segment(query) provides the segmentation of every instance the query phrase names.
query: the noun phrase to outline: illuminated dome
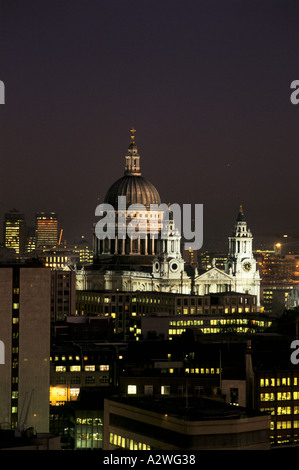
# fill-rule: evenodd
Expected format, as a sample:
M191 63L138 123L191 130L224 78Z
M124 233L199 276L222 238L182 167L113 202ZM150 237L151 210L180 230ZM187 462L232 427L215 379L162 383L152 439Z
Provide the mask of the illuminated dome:
M116 209L118 205L118 196L126 196L126 206L134 204L141 204L149 210L151 204L161 205L161 200L158 192L153 184L141 176L140 165L140 158L135 141L134 132L136 130L132 129L131 140L126 158L125 172L124 176L112 184L107 193L104 199L104 203L112 205Z
M141 176L128 175L121 178L114 183L109 189L105 197L104 202L111 205L116 208L118 204L118 196L126 196L126 203L127 207L132 204L142 204L149 210L151 204L161 204L160 196L157 190L154 185Z

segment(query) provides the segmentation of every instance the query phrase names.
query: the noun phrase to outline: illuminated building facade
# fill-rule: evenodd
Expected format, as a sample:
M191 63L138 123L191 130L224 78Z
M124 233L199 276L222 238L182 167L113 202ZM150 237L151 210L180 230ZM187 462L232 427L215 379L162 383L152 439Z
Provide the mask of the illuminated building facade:
M92 247L91 247L89 242L82 237L82 239L72 247L72 248L73 253L75 253L79 255L79 263L82 264L89 264L93 262L93 252Z
M198 266L198 259L199 253L198 255L198 250L195 250L191 247L182 250L183 258L187 266L188 265L194 267L192 268L197 268Z
M212 267L216 267L224 272L225 268L225 264L227 257L227 253L222 253L206 251L203 251L199 253L198 258L198 268L199 270L203 270L205 271L212 268Z
M76 341L73 337L73 340L60 346L52 346L51 355L50 404L54 406L59 406L69 402L77 402L81 388L95 388L107 389L116 385L118 380L117 372L118 350L120 355L123 346L118 348L118 343L96 342L81 341L78 337Z
M33 227L28 227L27 230L27 236L26 251L27 253L31 253L35 252L36 246L36 237L35 228Z
M257 250L255 254L260 272L262 277L261 286L261 304L264 312L277 315L281 315L285 309L294 307L295 303L291 299L296 297L296 291L299 285L299 255L292 253L282 254L282 249L283 245L280 243L276 243L273 250Z
M293 295L294 290L294 286L286 282L280 282L279 280L270 284L263 283L261 287L261 302L263 306L263 312L267 314L271 314L279 316L283 314L284 310L288 308L288 300L290 295Z
M258 386L258 406L261 411L270 413L271 418L270 430L271 442L274 444L299 443L299 375L298 370L281 370L272 370L260 371L257 378Z
M20 255L25 253L26 247L26 241L27 237L26 228L26 223L25 218L23 214L16 210L13 210L5 214L3 226L4 238L4 244L5 248L12 249L16 254Z
M53 212L45 213L47 212L37 212L36 215L36 248L40 249L44 247L53 247L57 245L58 239L58 222L57 215Z
M164 338L174 338L189 329L207 334L230 332L239 333L254 333L264 331L271 327L272 323L271 318L263 317L257 308L256 297L248 294L228 293L208 294L204 296L178 294L159 292L82 291L76 291L76 316L95 316L105 318L109 318L113 321L115 334L124 339L141 339L149 331L156 331L156 336L160 338L163 331ZM153 327L156 322L157 328Z

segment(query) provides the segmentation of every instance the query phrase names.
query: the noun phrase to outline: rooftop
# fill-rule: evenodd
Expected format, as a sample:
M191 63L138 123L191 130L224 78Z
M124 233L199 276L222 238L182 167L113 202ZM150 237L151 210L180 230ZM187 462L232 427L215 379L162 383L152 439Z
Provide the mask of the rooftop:
M243 407L230 405L223 401L218 399L214 399L203 397L194 397L169 397L165 398L149 397L114 397L110 399L111 401L156 413L164 416L171 417L187 421L215 420L224 419L238 419L256 416L263 416L263 414L257 411L250 413Z

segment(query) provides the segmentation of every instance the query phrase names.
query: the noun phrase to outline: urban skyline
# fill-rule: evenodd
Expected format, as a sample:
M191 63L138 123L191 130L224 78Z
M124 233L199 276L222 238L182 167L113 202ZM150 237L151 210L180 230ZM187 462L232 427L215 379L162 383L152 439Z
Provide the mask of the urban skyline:
M93 450L97 463L119 464L122 451L149 451L152 459L162 450L170 460L173 453L180 454L180 462L198 463L198 450L250 450L297 449L299 444L299 372L298 365L299 281L299 236L297 182L299 141L298 137L299 85L297 45L299 41L299 8L296 0L144 0L88 0L46 0L0 1L0 151L1 159L0 218L0 449ZM131 454L128 458L132 466L139 459Z
M65 4L46 2L40 10L35 2L18 3L1 2L2 31L1 35L2 79L5 84L6 102L1 108L3 172L0 208L2 214L13 207L29 215L38 210L53 211L59 213L67 240L79 239L84 234L88 240L96 207L108 189L109 183L123 174L123 156L127 147L129 130L133 125L137 130L137 139L142 159L142 173L158 188L163 202L204 204L204 240L219 244L231 231L231 216L243 202L256 237L281 233L298 234L298 225L293 215L296 211L296 184L293 180L297 166L298 141L296 131L298 107L290 102L291 84L297 77L297 58L294 46L298 41L296 4L277 1L259 3L243 1L239 6L234 2L144 2L140 4L132 1L109 3L94 1L85 6L75 0ZM11 178L15 182L13 195L6 185ZM133 18L134 28L129 27Z

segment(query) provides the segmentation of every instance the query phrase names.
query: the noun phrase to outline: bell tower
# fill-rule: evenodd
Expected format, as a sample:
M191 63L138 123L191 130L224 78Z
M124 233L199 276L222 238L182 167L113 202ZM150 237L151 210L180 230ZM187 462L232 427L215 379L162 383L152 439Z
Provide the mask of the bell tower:
M242 205L241 205L233 233L231 237L229 237L229 245L228 256L225 269L226 273L235 275L242 272L245 274L249 274L253 268L255 268L256 263L252 253L252 246L253 238L250 230L247 226L247 223L245 219Z
M251 232L247 225L244 214L242 205L241 204L239 211L234 230L232 235L229 239L229 244L228 255L225 266L225 272L235 278L236 291L239 292L248 293L257 296L257 304L259 307L260 299L260 277L258 269L257 271L256 261L253 255L252 249L253 237Z
M167 235L158 239L158 256L155 257L153 261L153 273L164 279L180 279L184 272L184 260L181 253L180 246L181 236L178 229L175 226L172 212L168 211L168 219L165 226L167 227Z

